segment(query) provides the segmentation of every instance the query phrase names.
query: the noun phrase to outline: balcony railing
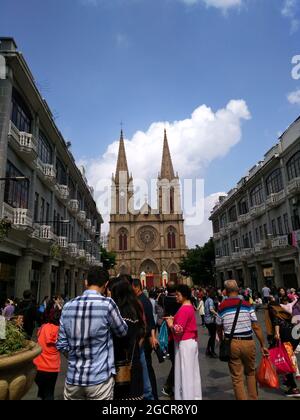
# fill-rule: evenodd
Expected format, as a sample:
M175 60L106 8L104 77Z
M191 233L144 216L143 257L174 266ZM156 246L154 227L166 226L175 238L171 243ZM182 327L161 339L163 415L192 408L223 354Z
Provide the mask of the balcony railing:
M250 213L251 217L255 218L260 216L266 212L266 205L267 204L263 203L262 204L255 206L250 209Z
M91 219L86 219L85 222L85 227L87 230L91 230L92 227L92 223Z
M272 194L267 197L266 203L269 208L271 208L279 206L285 199L285 192L284 190L277 193Z
M37 159L36 166L37 164L37 168L42 176L43 180L52 186L55 185L56 181L56 171L53 164L44 163L39 159Z
M86 256L86 251L82 249L79 249L78 252L77 256L79 257L77 258L85 258Z
M41 225L35 230L34 235L37 238L42 240L51 241L55 239L55 235L54 234L51 226L47 225Z
M25 160L32 163L36 159L37 155L37 141L33 135L29 133L24 132L20 132L16 126L10 120L9 128L9 132L8 134L12 145L16 152Z
M33 222L32 218L31 213L28 209L24 209L16 208L18 209L14 209L14 216L13 223L15 226L22 227L32 227Z
M233 252L231 256L232 261L239 261L241 258L241 252Z
M251 216L248 212L247 214L245 214L238 216L238 222L240 225L244 225L249 223L251 220Z
M69 187L67 185L63 185L57 184L56 187L57 194L60 200L64 201L64 202L68 200L69 198L70 190L69 192Z
M300 178L294 178L293 180L289 181L287 188L287 191L288 195L292 195L296 194L300 192Z
M253 248L246 248L248 249L243 249L241 252L241 257L245 259L249 258L253 256L255 252L255 249Z
M78 222L83 223L85 222L86 218L86 212L81 210L77 215Z
M237 231L239 229L239 225L237 221L233 221L235 222L229 222L226 228L227 233L229 233L233 231Z
M231 257L229 256L222 256L224 257L217 258L216 261L216 266L221 266L227 264L231 262Z
M69 243L68 246L68 251L71 257L77 257L78 253L78 248L76 243Z
M69 209L72 214L77 214L79 210L79 201L75 199L71 199L68 204Z
M214 233L213 236L214 241L217 241L221 239L221 235L220 232L216 232L218 233Z
M68 248L68 238L63 236L59 236L57 239L57 243L60 247L65 249Z

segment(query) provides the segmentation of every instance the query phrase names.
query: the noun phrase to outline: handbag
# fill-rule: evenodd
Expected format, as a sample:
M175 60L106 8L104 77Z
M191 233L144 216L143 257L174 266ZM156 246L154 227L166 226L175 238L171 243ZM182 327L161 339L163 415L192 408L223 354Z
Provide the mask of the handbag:
M131 360L128 360L128 358L124 361L122 361L116 362L116 368L115 385L118 386L123 386L130 385L131 381L131 373L134 355L136 346L136 341L138 340L135 340ZM127 352L126 351L126 355L127 357Z
M231 355L231 343L236 327L241 308L242 304L242 300L240 300L236 313L233 324L231 332L229 338L224 338L220 344L220 352L219 357L220 361L228 363L230 361Z
M290 360L289 356L283 343L279 340L275 348L270 349L269 354L270 352L270 359L272 363L276 369L278 375L286 375L291 373L295 373L295 370Z

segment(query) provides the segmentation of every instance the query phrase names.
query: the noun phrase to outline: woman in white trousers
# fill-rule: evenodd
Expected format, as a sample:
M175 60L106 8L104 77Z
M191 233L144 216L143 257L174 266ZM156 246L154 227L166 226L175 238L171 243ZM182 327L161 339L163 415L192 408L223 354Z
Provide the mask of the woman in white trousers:
M177 302L182 305L174 318L170 317L166 318L169 327L173 332L175 344L175 400L202 400L202 394L198 347L198 339L196 318L194 308L191 302L191 289L185 285L178 285L176 294Z

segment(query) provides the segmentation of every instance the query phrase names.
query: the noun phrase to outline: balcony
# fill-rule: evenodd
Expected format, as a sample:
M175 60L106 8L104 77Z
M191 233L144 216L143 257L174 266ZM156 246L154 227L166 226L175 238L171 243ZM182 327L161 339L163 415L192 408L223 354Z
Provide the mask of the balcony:
M289 248L290 246L288 238L288 235L282 235L284 236L280 236L271 239L271 245L272 249L276 249Z
M96 236L97 231L96 233L96 227L94 226L92 226L91 231L92 232L90 232L92 236Z
M220 232L216 232L218 233L214 233L213 236L214 241L219 241L221 239L221 235Z
M77 244L75 243L69 243L68 246L68 251L70 256L73 257L77 257L78 253Z
M5 203L3 203L3 205L2 218L6 218L11 222L13 226L11 227L18 229L24 229L28 228L33 229L33 222L31 212L27 209L18 208L14 208Z
M60 248L67 249L68 247L68 238L63 236L59 236L57 239L57 244L58 244Z
M92 258L91 254L87 253L86 254L86 261L88 265L89 263L89 266L92 262Z
M37 148L38 146L35 137L31 134L24 132L20 132L11 120L9 126L9 130L8 135L10 144L14 150L23 160L29 164L29 166L34 167L34 163L37 156Z
M232 261L239 261L241 258L241 252L233 252L231 256Z
M238 216L238 221L239 225L244 225L248 224L251 220L251 216L248 212L247 214L245 214Z
M269 249L271 245L270 240L261 240L260 242L255 245L254 252L256 254L260 254L267 251Z
M262 204L255 206L251 208L250 209L250 213L251 217L256 218L262 216L266 211L266 205L267 204L263 203Z
M78 212L77 216L78 222L83 224L85 222L86 218L86 212L81 210L81 211Z
M239 225L237 221L232 222L228 223L227 227L226 228L227 233L234 232L234 231L238 231L239 227Z
M55 238L55 236L52 230L52 227L48 225L42 225L35 229L33 236L38 239L46 241L53 241Z
M293 180L289 181L287 188L287 194L290 196L295 195L300 193L300 178L294 178Z
M223 256L225 257L217 258L216 261L216 265L217 267L225 265L230 263L231 261L231 257L229 256Z
M85 258L86 256L86 254L85 250L81 249L79 249L77 255L78 258Z
M277 193L272 194L267 197L266 204L268 208L273 208L278 207L281 203L285 201L286 195L285 197L285 192L284 190Z
M44 163L39 159L37 159L36 165L39 172L41 176L43 181L51 188L55 186L56 180L56 171L53 164Z
M56 189L57 195L60 200L64 202L66 202L68 201L70 192L69 191L69 187L66 185L64 185L56 184Z
M79 201L75 199L71 199L68 204L69 211L74 215L76 215L78 213L79 209Z
M85 222L85 229L89 231L92 229L92 223L91 219L86 219Z
M250 258L254 255L255 251L255 249L253 248L246 248L248 249L244 249L241 251L241 255L242 259L246 259Z

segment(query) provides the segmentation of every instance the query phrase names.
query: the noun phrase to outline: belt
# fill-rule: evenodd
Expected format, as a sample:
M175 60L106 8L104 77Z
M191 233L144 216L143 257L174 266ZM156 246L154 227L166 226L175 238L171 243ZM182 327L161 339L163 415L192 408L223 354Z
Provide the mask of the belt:
M233 337L232 340L243 341L253 341L253 337ZM225 337L228 339L229 339L229 337Z

